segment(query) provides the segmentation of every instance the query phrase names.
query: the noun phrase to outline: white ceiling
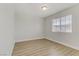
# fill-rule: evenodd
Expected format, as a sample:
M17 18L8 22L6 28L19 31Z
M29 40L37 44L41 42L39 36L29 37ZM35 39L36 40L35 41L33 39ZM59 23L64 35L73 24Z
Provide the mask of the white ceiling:
M16 12L22 13L26 13L26 14L35 16L40 17L45 17L50 15L55 14L55 13L70 7L76 4L74 3L48 3L46 4L48 7L49 8L45 11L41 10L41 6L44 5L44 3L18 3L20 4L16 4Z

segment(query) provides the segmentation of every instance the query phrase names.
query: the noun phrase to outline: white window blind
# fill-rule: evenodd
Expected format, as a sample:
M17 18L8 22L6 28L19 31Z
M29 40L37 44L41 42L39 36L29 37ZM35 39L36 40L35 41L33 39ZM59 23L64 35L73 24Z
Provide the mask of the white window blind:
M72 15L69 15L65 16L58 18L52 20L52 31L55 32L72 32Z

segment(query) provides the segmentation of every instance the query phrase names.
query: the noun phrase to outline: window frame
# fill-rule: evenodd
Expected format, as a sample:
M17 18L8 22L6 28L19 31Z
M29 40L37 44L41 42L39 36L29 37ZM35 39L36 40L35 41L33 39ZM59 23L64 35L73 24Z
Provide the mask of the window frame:
M56 18L52 20L52 32L63 32L67 33L65 32L71 33L72 31L72 15L68 15L64 16L61 17L57 18ZM59 20L59 26L57 23L58 23L57 20ZM70 20L69 24L67 24L68 20L69 22ZM56 22L55 24L54 22L55 20ZM69 17L69 20L68 19L67 17ZM58 27L59 27L59 28L58 29Z

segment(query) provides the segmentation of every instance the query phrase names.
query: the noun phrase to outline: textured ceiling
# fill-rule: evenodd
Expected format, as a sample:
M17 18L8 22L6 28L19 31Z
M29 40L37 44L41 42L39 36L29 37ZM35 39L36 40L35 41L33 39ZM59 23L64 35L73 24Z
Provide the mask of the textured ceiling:
M16 12L19 13L23 13L27 14L31 16L44 17L46 17L50 15L55 14L55 13L70 7L76 4L74 3L46 3L48 4L42 3L18 3L20 4L16 4ZM44 4L48 6L48 9L44 11L42 9L41 11L41 6L44 5Z

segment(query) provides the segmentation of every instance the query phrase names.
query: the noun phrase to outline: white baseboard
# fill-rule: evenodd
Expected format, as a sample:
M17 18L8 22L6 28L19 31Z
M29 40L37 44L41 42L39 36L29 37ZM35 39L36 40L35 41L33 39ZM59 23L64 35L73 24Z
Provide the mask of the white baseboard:
M55 40L52 38L41 36L37 37L34 37L30 38L17 41L15 42L21 42L25 41L36 40L45 38L51 41L56 42L58 43L66 46L74 49L79 50L79 48L76 47L68 44L66 43L65 43Z
M65 46L69 47L73 49L79 50L79 48L68 44L58 41L48 37L45 38L51 41L56 42Z
M15 40L13 40L13 44L11 48L10 56L12 56L13 51L15 44Z
M25 41L36 40L44 38L43 36L38 36L40 37L33 37L21 40L15 41L17 42L21 42Z

